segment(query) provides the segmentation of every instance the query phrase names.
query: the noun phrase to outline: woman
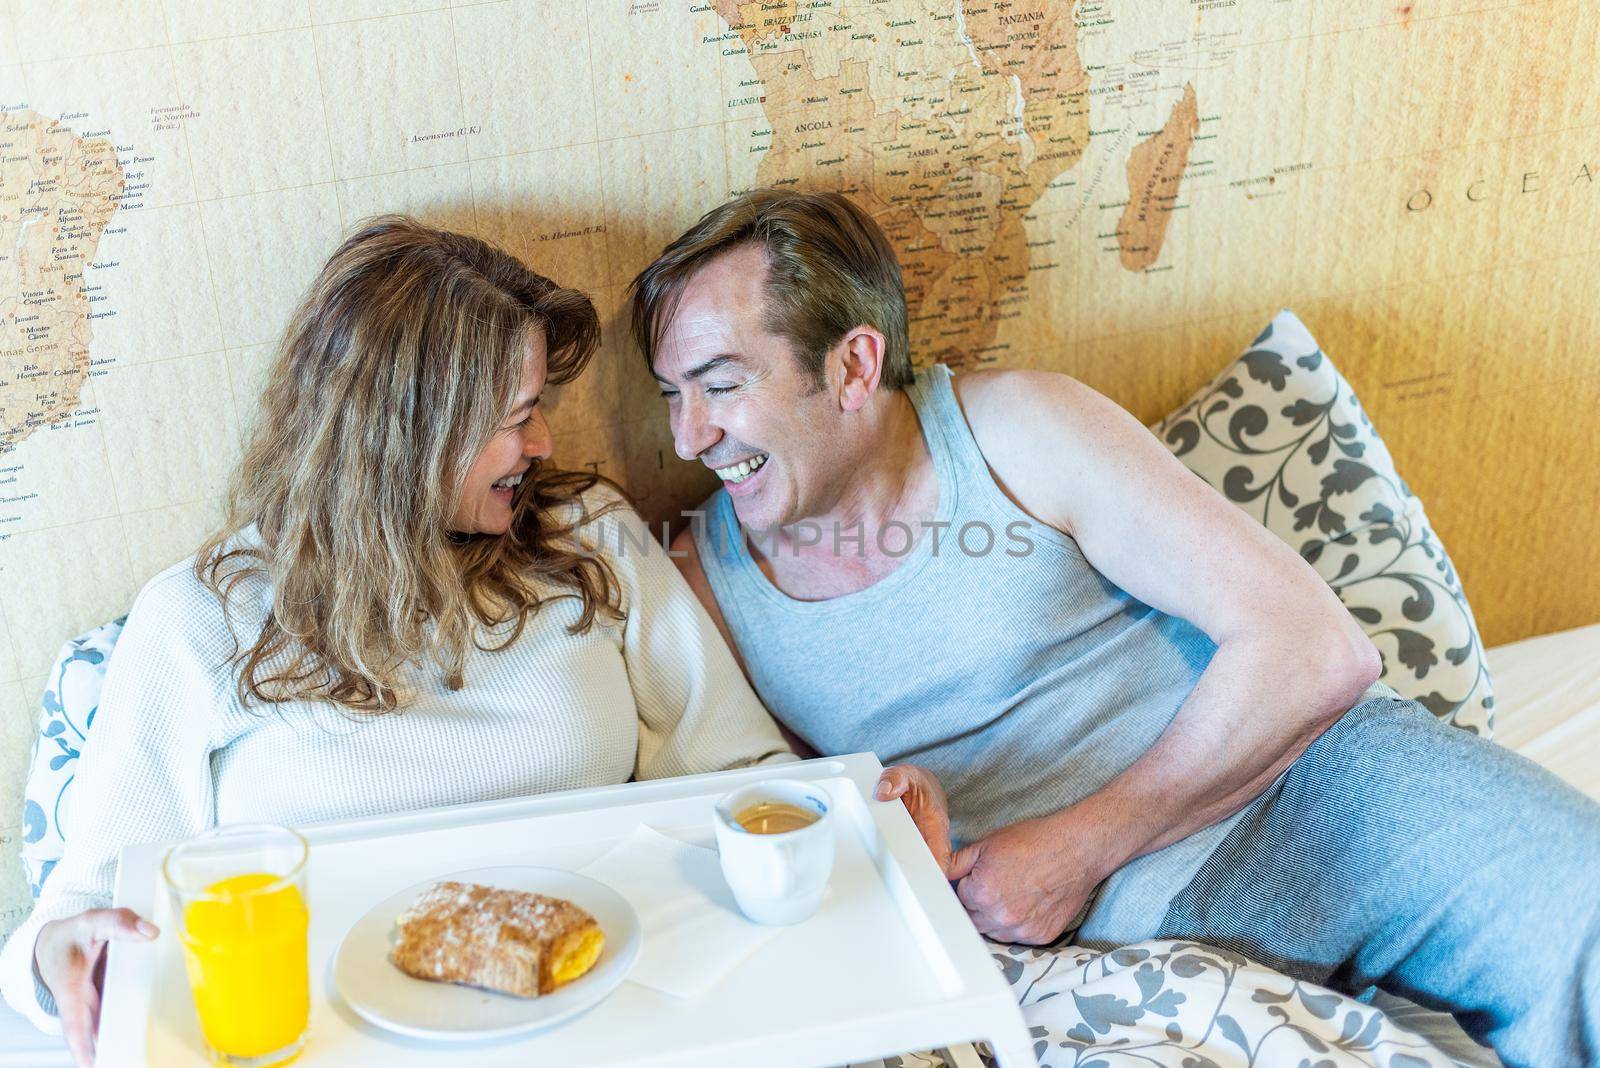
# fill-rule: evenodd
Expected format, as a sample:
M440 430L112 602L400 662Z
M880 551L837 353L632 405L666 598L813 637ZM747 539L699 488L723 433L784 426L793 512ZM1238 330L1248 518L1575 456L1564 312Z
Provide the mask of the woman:
M0 956L0 985L11 1004L48 1030L58 1021L79 1064L90 1065L100 1002L94 975L108 939L151 939L155 927L127 910L108 910L119 848L130 843L183 839L218 823L264 821L290 825L706 771L775 758L787 750L702 609L663 552L641 552L642 524L597 477L547 470L552 440L539 406L543 389L578 376L598 343L594 307L481 241L393 216L373 220L336 250L293 318L269 377L258 427L232 482L225 525L192 559L157 576L139 594L113 657L74 792L78 829L30 916Z

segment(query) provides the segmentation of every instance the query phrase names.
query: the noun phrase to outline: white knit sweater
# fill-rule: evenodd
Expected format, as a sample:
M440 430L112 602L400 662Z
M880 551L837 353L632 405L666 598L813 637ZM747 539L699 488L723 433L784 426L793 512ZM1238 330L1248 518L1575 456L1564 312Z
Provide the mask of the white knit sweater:
M417 666L405 677L414 692L404 711L356 719L327 704L304 702L242 708L226 661L233 646L217 599L194 576L191 560L165 570L140 591L110 662L94 726L81 752L74 789L74 831L34 910L0 953L0 989L9 1003L46 1031L59 1031L53 1000L35 977L31 951L44 922L110 904L119 852L125 845L182 839L219 823L259 821L298 826L325 821L715 770L770 759L787 759L788 750L700 604L635 513L614 512L590 526L620 583L625 620L574 637L565 629L580 613L576 599L555 600L537 613L514 644L498 652L469 651L462 690L444 688L437 669ZM271 598L264 578L234 593L235 624L258 627ZM252 622L239 620L240 597L256 614Z

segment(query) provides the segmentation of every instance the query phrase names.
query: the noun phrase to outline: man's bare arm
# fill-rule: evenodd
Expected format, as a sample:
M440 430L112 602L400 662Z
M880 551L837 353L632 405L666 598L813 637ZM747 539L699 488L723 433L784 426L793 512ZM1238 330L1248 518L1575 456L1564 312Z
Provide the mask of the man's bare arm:
M1097 863L1100 878L1137 856L1159 849L1235 813L1297 758L1378 677L1379 654L1326 584L1294 551L1192 474L1129 414L1101 395L1066 376L1042 372L990 371L959 376L956 390L980 448L1003 491L1030 516L1071 536L1093 566L1133 597L1202 629L1217 644L1217 652L1168 728L1142 757L1101 790L1073 806L1061 828L1092 839L1093 859L1074 848L1063 863Z

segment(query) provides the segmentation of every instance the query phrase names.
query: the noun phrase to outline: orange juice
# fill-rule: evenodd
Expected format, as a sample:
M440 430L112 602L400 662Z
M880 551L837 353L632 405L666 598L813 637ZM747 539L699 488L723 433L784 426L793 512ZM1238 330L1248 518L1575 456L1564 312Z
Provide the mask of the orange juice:
M296 1046L307 1027L309 1008L307 944L308 913L298 887L280 876L253 872L224 879L207 886L205 895L185 905L182 937L187 969L202 1030L211 1049L234 1058L252 1058Z

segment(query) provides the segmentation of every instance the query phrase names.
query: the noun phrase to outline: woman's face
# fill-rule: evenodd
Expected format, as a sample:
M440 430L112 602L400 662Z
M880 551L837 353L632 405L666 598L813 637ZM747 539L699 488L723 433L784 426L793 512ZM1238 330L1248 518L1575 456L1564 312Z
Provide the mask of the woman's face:
M551 456L552 439L538 401L547 376L546 343L542 331L534 335L524 361L520 387L515 401L491 440L469 469L460 502L450 528L461 533L504 534L509 527L516 487L535 461Z

